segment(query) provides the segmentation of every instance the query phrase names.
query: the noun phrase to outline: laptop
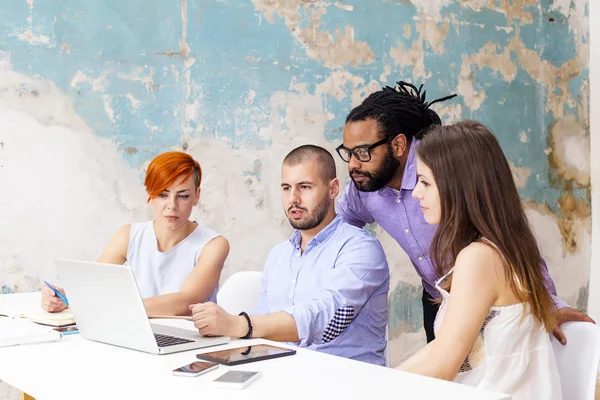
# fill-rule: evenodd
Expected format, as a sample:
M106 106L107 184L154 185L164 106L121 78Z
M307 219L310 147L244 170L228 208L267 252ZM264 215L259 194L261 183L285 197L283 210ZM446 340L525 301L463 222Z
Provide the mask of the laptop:
M219 345L229 342L229 337L204 337L195 330L174 327L150 323L132 270L129 266L61 259L54 259L61 283L64 288L81 336L86 339L154 354L165 354Z

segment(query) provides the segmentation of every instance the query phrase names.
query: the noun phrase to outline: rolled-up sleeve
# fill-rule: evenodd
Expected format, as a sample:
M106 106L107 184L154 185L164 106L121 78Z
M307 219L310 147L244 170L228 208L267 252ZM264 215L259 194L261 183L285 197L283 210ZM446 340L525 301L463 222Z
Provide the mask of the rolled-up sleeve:
M360 197L360 193L351 181L345 188L342 198L337 202L336 209L337 213L343 216L345 222L361 228L368 224L375 222L373 218L363 207Z
M341 249L337 256L334 269L329 269L323 265L326 274L323 285L314 295L312 301L296 304L283 310L289 314L295 319L301 346L326 343L334 340L344 332L360 312L373 294L381 290L387 291L389 287L389 270L384 252L379 241L365 234L356 236L348 240Z

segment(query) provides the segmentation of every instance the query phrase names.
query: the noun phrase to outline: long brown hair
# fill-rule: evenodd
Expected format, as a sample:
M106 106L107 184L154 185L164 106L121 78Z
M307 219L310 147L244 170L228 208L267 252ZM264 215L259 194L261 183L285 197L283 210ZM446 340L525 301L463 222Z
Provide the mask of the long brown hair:
M446 126L433 126L416 149L419 159L431 169L439 192L441 211L440 221L430 248L430 253L440 276L448 272L453 266L460 251L473 242L484 237L497 246L505 263L506 279L514 293L521 302L528 303L533 317L549 331L553 327L552 314L555 305L544 283L540 251L523 209L509 165L499 144L492 132L482 124L472 121L465 121Z

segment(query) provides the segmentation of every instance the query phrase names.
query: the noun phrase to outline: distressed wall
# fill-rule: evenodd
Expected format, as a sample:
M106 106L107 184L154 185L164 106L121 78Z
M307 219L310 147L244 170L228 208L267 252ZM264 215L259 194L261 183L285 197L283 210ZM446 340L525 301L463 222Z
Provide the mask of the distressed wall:
M587 307L590 257L591 213L588 84L588 5L586 0L346 0L342 1L292 0L71 1L10 0L0 3L0 177L5 194L0 197L0 287L2 292L38 290L42 279L56 279L52 257L96 259L114 231L123 224L150 218L142 183L144 168L155 155L170 149L186 150L199 160L205 172L201 204L194 217L225 235L233 245L223 277L242 269L260 270L270 247L287 238L291 230L281 208L278 185L281 159L291 148L310 141L332 150L340 143L345 115L372 91L401 79L425 84L430 99L457 92L459 98L435 108L447 123L466 117L486 122L496 133L514 169L516 181L561 297L584 311ZM391 265L390 326L393 365L423 344L419 280L399 246L377 227L371 227L384 244ZM346 165L338 160L338 173L347 184Z
M600 45L600 26L590 24L589 31L590 43L594 43L595 47L590 47L589 73L590 79L590 130L591 154L600 154ZM590 288L590 296L588 302L588 310L591 317L600 322L600 235L592 235L592 246ZM600 186L600 158L597 156L591 158L591 186L596 188ZM589 3L589 19L600 18L600 6L597 1L595 4ZM600 191L592 190L592 207L595 211L600 208ZM594 218L592 221L592 232L600 232L600 218Z

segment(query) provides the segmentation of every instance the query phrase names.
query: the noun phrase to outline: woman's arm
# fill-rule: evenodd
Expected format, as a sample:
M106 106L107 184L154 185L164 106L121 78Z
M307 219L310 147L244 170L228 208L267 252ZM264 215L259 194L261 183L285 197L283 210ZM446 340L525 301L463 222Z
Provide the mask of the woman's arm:
M500 280L504 273L504 268L500 259L493 249L487 245L480 243L473 243L462 250L457 258L452 278L451 294L448 301L446 313L436 339L404 363L398 368L406 371L447 380L453 380L472 348L478 336L491 307L496 301L503 286Z
M144 305L149 316L160 315L191 315L189 308L189 304L204 303L217 286L224 263L229 253L229 243L224 237L218 236L207 243L200 253L197 263L185 280L178 293L172 293L148 298L144 299Z
M414 369L419 367L419 365L425 362L427 358L435 340L434 340L423 347L398 366L394 368L398 370L410 371Z
M131 225L125 225L118 230L111 238L104 251L98 260L99 263L118 264L124 264L126 260L129 242L129 238Z

